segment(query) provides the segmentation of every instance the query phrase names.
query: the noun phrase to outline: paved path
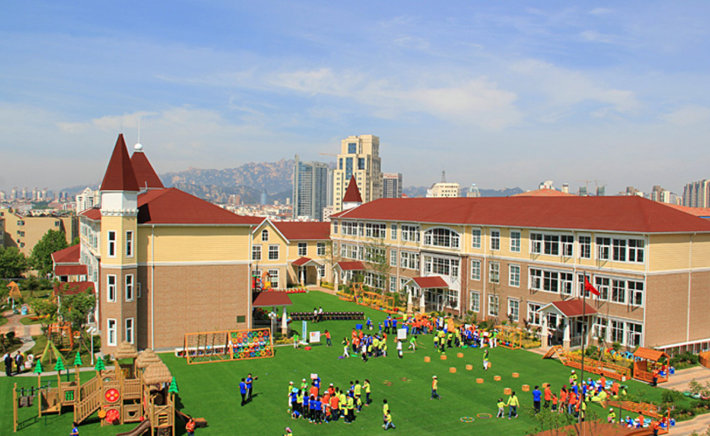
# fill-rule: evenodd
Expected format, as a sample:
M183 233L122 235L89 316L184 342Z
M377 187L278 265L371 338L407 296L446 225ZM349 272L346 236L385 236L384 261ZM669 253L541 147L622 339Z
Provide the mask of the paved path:
M12 310L9 310L3 313L3 316L8 319L8 323L0 327L0 333L4 334L11 331L15 332L16 337L21 338L30 338L42 334L41 326L40 324L24 325L20 323L20 318L26 317L18 314L13 314Z

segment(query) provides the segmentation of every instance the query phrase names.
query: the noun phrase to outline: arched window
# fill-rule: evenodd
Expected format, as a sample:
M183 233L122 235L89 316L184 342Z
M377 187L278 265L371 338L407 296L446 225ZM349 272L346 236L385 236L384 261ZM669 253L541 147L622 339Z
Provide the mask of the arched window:
M268 241L269 239L269 234L268 230L263 230L261 234L262 240L263 241Z
M425 232L424 239L424 245L450 248L460 248L460 236L457 232L444 228L433 228Z

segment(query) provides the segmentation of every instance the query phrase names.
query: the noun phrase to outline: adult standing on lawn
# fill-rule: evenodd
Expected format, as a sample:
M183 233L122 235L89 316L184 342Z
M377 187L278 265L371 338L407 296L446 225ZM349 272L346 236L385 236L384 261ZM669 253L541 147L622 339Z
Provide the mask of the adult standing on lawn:
M246 379L246 384L248 392L247 397L247 402L251 402L253 397L253 382L259 378L257 377L252 377L252 373L249 373Z
M241 405L241 407L245 405L247 401L248 389L245 380L245 378L242 378L240 384L239 382L240 393L242 398Z
M513 391L510 396L507 402L507 404L509 408L509 421L513 415L513 413L515 418L519 417L518 416L517 409L519 405L519 401L515 391Z
M544 399L545 401L544 406L547 410L550 406L550 403L552 399L552 393L550 384L548 383L545 388L544 391Z
M532 391L533 399L533 403L534 409L536 414L540 412L541 400L542 394L538 386L535 386L533 392Z

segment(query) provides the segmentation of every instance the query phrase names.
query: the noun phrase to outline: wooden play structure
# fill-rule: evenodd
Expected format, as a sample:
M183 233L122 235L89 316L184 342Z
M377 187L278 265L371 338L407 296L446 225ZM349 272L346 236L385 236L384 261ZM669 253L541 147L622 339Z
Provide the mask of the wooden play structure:
M198 333L189 333L185 335L185 346L180 354L187 359L188 364L206 363L237 360L241 360L274 357L273 340L270 329L259 329L237 330Z
M663 418L663 414L659 407L653 404L640 402L640 403L629 401L623 401L609 400L601 404L605 408L612 408L626 410L633 413L638 413L650 418L659 419Z
M621 381L625 381L631 378L631 370L626 367L585 357L583 367L582 364L582 357L565 351L562 346L554 346L549 349L543 357L543 359L552 358L557 354L562 364L569 367L582 370L592 374L602 375L608 378Z
M359 305L371 307L375 309L391 313L397 312L397 308L395 306L395 298L384 291L382 293L366 291L364 290L362 282L353 282L351 286L352 294L345 293L339 297L342 299L348 301L354 301Z
M78 339L78 332L73 332L71 324L67 322L57 322L49 325L47 329L48 342L53 343L60 351L64 352L72 350L74 346L74 341L75 335Z
M641 347L640 347L633 353L634 359L633 378L642 381L651 383L653 379L653 370L659 365L659 361L663 358L665 358L667 362L670 357L669 355L662 351ZM664 374L659 374L658 379L658 383L667 382L669 377L668 370L666 370Z
M495 327L498 329L497 343L499 347L500 346L513 350L522 348L522 330L517 327L505 325L499 325Z

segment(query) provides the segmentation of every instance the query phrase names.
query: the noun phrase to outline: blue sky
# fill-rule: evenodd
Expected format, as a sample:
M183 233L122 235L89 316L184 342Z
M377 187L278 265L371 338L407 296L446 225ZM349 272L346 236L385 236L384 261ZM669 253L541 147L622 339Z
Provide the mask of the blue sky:
M641 1L611 2L449 1L445 2L177 1L166 2L3 2L0 6L0 154L4 163L0 172L0 190L26 186L55 189L100 181L117 134L122 131L131 144L137 140L139 118L144 149L159 173L189 168L228 168L248 162L277 160L299 154L303 160L330 160L318 153L338 153L340 140L348 135L373 134L380 136L383 171L403 173L405 186L431 185L446 170L447 180L489 188L536 188L539 182L552 179L557 187L566 181L575 190L587 180L598 180L613 194L630 184L648 192L655 183L680 194L685 183L710 177L710 154L707 146L710 117L709 2Z

